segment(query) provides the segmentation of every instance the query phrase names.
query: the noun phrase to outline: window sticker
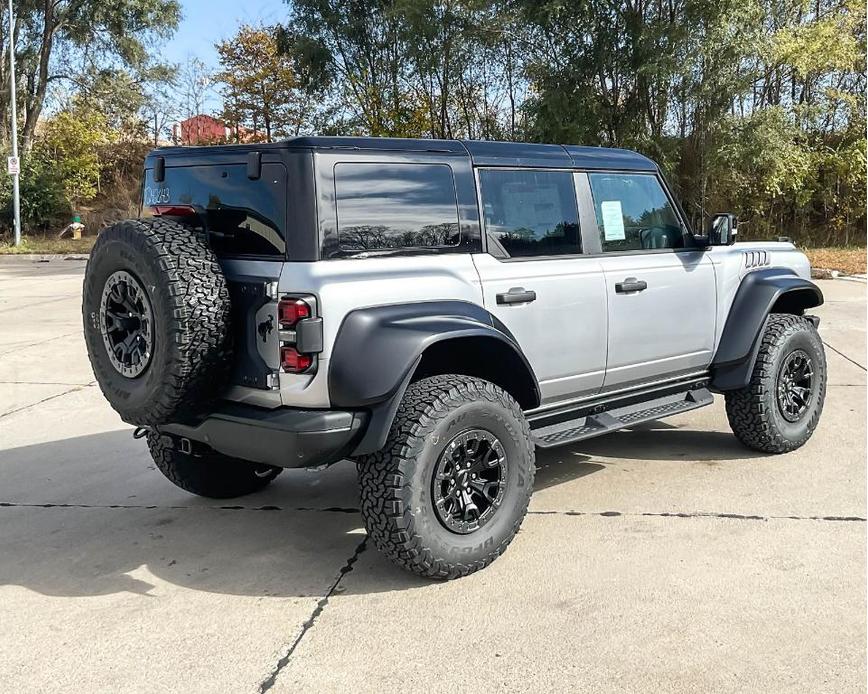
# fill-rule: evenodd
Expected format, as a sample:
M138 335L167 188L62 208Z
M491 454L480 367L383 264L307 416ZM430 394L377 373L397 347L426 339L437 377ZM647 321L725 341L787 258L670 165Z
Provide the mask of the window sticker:
M604 231L604 238L606 241L625 240L625 232L621 202L616 200L614 201L601 201L601 213Z

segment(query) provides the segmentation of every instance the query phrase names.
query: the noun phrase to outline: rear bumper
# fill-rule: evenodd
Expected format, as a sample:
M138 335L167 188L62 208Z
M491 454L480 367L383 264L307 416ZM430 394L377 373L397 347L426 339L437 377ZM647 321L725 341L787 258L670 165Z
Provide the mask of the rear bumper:
M158 431L205 445L221 453L253 462L288 468L317 466L335 462L348 455L365 430L369 416L365 412L333 410L305 410L290 408L265 409L247 405L225 403L218 409L197 422L161 425Z

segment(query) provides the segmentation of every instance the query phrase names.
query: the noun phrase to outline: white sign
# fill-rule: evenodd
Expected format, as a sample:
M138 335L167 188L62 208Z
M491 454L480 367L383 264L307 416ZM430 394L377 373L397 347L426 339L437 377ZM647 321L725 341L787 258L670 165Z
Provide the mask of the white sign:
M621 203L617 201L601 201L601 207L602 219L604 230L604 238L606 241L625 240L625 233Z
M9 156L7 160L7 173L11 175L18 175L20 172L20 161L19 157Z

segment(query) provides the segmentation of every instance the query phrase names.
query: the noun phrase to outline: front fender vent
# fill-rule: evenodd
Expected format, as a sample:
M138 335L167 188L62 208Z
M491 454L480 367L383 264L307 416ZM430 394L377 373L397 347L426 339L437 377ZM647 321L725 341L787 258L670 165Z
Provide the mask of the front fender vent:
M770 260L768 252L763 250L742 251L744 265L744 269L751 270L762 267L770 266Z

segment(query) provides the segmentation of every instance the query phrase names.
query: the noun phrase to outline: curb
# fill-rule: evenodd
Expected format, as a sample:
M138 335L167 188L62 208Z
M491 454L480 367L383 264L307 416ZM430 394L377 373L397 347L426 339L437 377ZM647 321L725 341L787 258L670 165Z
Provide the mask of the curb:
M811 268L811 275L812 279L822 279L826 280L831 279L837 279L849 281L865 282L868 281L865 274L861 274L847 275L837 270L832 270L821 268Z
M41 263L61 260L66 261L87 261L89 254L13 254L0 254L0 263L13 262L17 261L22 262L26 262Z

